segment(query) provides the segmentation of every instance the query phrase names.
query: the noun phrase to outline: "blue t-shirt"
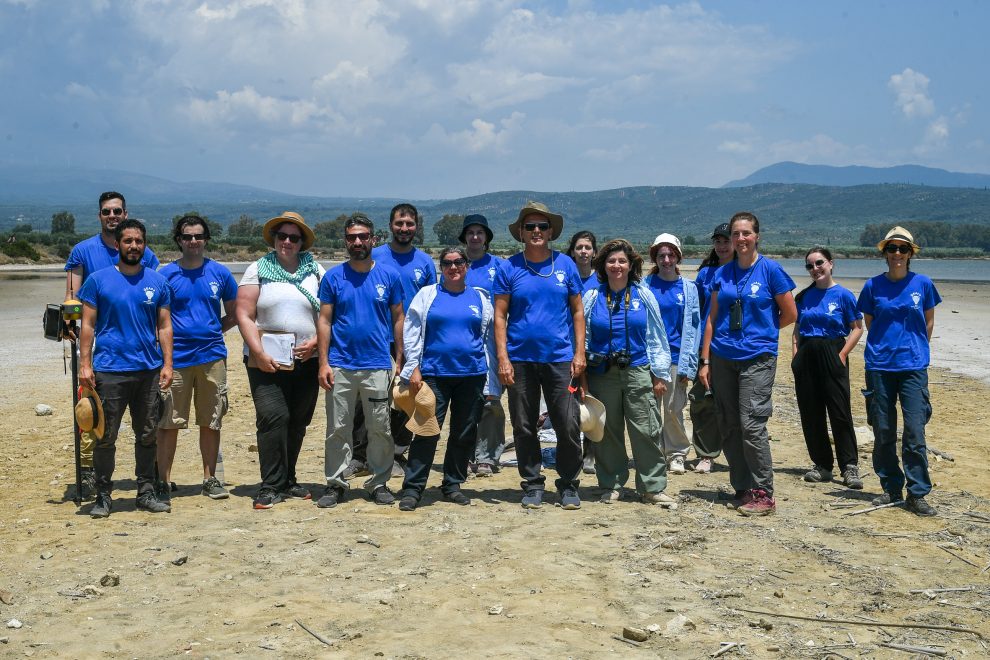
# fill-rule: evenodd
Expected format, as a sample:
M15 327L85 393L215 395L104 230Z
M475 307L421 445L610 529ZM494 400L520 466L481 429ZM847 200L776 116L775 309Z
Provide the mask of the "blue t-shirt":
M700 306L701 319L700 324L701 332L703 332L710 312L711 304L711 289L715 274L719 267L720 266L705 266L700 268L697 273L695 283L698 289Z
M538 263L526 261L522 252L509 258L497 274L493 291L496 296L504 294L510 295L507 324L507 350L511 361L547 363L570 362L573 358L573 318L570 306L570 296L581 294L583 289L577 268L572 259L557 251L552 251L550 259Z
M670 348L672 364L676 365L679 361L685 304L684 279L679 277L676 281L669 282L654 274L649 277L647 283L658 303L666 332Z
M107 247L99 234L77 243L73 248L63 270L68 271L80 266L83 268L83 282L91 275L100 270L118 265L119 253L116 249ZM146 247L141 261L142 265L153 270L158 269L159 261L151 249Z
M402 302L402 292L399 273L388 265L377 261L368 273L357 272L346 262L333 268L325 274L320 284L319 297L321 303L333 305L330 346L328 356L330 365L349 370L392 369L390 347L393 337L391 306Z
M779 329L779 308L774 297L792 290L796 285L778 263L764 256L759 256L757 262L748 269L741 269L735 260L719 268L712 282L712 289L718 300L718 314L714 322L714 332L711 342L711 349L722 358L732 360L750 360L766 354L777 356L778 351ZM737 300L742 301L742 330L730 330L730 309Z
M867 370L900 372L926 369L930 362L930 347L927 336L927 325L924 313L939 304L942 300L932 281L925 275L909 272L906 277L897 282L891 282L884 273L865 282L858 301L858 310L873 317L867 336L864 360Z
M414 248L408 253L398 253L393 251L388 244L376 247L372 251L372 259L377 263L384 264L394 269L400 276L400 281L403 311L407 310L417 292L426 285L436 283L436 267L431 257L421 250Z
M601 283L599 280L597 272L593 270L589 276L581 278L582 284L582 294L585 292L599 287Z
M813 286L801 293L796 301L798 318L797 323L799 337L842 338L848 336L851 324L863 315L857 311L855 297L849 290L836 284L826 290Z
M483 294L469 285L461 293L453 293L440 286L427 314L423 353L420 365L420 373L425 376L473 376L486 374L488 370L482 333Z
M122 274L115 268L105 268L87 277L79 294L80 301L95 308L97 312L94 341L93 368L95 372L128 372L159 369L164 363L157 335L158 310L171 307L171 289L165 278L151 268L143 267L139 273L129 276Z
M481 288L487 292L491 301L493 298L492 291L497 273L502 266L505 260L497 256L486 253L482 258L470 263L465 280L467 286Z
M172 295L171 315L174 335L173 363L176 370L227 358L227 354L222 331L222 303L236 300L237 284L228 268L210 259L206 259L200 268L184 270L176 261L167 265L158 272L170 283Z
M608 355L622 350L628 350L631 358L630 366L643 366L649 363L646 348L647 309L640 299L639 291L633 286L617 294L612 292L607 284L598 286L598 295L592 308L589 328L588 351ZM603 373L606 367L603 363L598 367L588 367L592 372ZM626 331L628 320L628 344ZM630 294L627 302L626 292Z

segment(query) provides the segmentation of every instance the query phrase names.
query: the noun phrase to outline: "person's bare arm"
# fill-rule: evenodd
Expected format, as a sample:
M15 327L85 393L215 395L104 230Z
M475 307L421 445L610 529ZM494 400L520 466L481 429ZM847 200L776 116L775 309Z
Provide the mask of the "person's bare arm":
M173 380L173 329L170 310L168 307L159 307L158 312L157 325L159 345L163 356L163 363L159 377L159 388L162 390L168 390Z
M702 349L700 353L700 359L704 362L699 365L698 376L706 390L711 390L710 377L710 369L709 365L704 363L710 361L710 346L713 334L713 319L717 318L718 308L717 295L712 294L710 310L706 324L702 344Z
M320 311L317 321L317 347L319 364L318 379L321 388L328 391L332 389L334 384L334 378L332 368L329 364L329 348L331 336L334 305L323 302L320 307Z
M850 331L847 336L846 341L839 353L840 360L843 365L847 365L848 356L861 338L864 332L863 324L858 318L850 324Z
M95 332L95 325L97 314L96 308L84 302L81 322L79 348L80 359L79 374L79 383L86 387L95 388L95 377L92 360L93 356L93 343Z
M238 320L236 314L236 299L232 300L224 301L223 305L225 314L221 321L221 329L222 333L226 333L230 329L238 325Z
M403 329L405 317L401 302L390 306L393 329L393 339L395 347L395 352L396 372L401 371L404 361Z
M577 294L573 294L569 298L570 307L573 319L574 329L574 355L571 366L571 379L575 378L581 375L584 371L586 367L585 346L585 323L583 301L581 295Z
M242 284L238 288L237 300L235 313L239 329L245 345L261 370L266 372L273 373L278 370L278 363L264 351L256 322L257 308L257 303L260 296L260 285L246 285Z
M76 298L81 287L84 271L82 266L78 266L66 272L66 283L65 300L67 301Z
M925 313L927 336L928 341L930 344L934 328L935 320L935 310L933 306L931 309L925 310Z
M780 311L779 318L779 328L784 328L794 323L797 318L797 313L795 301L791 292L787 292L776 295L775 300Z
M510 294L497 294L495 298L494 313L494 320L496 352L498 363L498 374L500 382L506 386L514 384L514 371L507 352L507 317L510 299Z

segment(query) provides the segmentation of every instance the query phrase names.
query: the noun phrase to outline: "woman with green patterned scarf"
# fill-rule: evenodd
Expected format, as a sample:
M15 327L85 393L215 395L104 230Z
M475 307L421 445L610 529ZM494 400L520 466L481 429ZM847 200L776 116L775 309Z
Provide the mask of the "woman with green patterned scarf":
M312 418L318 396L318 361L316 357L316 321L319 309L318 288L325 270L308 251L316 237L299 214L288 211L267 221L263 229L264 240L275 250L248 266L240 282L237 299L238 325L244 340L244 359L256 412L257 441L262 485L253 503L254 509L267 509L286 499L311 499L310 491L297 482L295 468L307 427ZM291 355L280 356L272 346L280 343L283 347L291 343ZM262 335L275 335L263 342Z

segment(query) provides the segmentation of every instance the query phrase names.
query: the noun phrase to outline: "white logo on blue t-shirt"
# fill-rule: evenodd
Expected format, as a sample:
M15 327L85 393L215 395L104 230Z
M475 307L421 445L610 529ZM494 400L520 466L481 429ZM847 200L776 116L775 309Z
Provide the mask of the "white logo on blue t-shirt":
M156 291L153 287L145 287L144 290L147 300L142 302L145 304L154 304L153 297Z
M471 310L473 314L476 318L480 318L480 309L478 306L474 305L469 305L469 309Z
M488 270L490 281L493 281L496 274L497 270L494 266L491 266Z
M423 271L419 268L414 268L414 281L418 284L423 276Z
M375 285L378 296L376 300L380 301L384 301L384 295L387 287L383 283L379 283Z
M912 292L911 297L914 303L914 308L918 310L922 296L920 292Z
M827 316L832 316L834 311L840 306L837 302L830 302L827 306Z
M679 305L683 306L684 302L684 294L682 293L677 293L676 297Z
M215 281L211 281L209 285L212 292L212 298L217 300L219 288L219 284Z
M750 285L751 292L748 297L754 298L757 297L757 293L762 286L762 284L757 282Z
M640 300L636 299L631 302L631 306L633 311L638 311L640 307Z
M556 278L559 286L565 286L565 282L566 276L565 272L562 270L558 270L556 273Z

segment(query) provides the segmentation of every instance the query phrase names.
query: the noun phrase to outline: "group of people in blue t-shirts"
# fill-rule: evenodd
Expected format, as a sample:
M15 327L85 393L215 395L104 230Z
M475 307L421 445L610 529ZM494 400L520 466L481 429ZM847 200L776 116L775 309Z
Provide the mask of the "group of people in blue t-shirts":
M328 271L308 252L316 237L301 215L288 211L266 222L262 235L273 250L247 268L238 286L226 268L204 256L209 229L196 215L183 217L174 230L183 258L157 272L140 223L127 218L122 196L100 197L104 232L113 234L117 263L104 235L79 244L67 264L67 299L77 289L84 306L80 337L81 382L103 406L105 422L93 449L94 518L110 515L115 436L125 407L130 407L134 424L139 509L169 511L170 473L178 429L186 427L194 401L204 466L203 493L217 500L228 495L215 473L221 421L227 408L225 331L237 324L244 340L244 361L255 409L261 484L252 506L266 510L286 499L315 499L297 477L296 463L322 387L326 394L325 489L315 500L321 509L345 501L357 476L373 502L411 512L421 505L445 421L450 420L439 495L455 505L471 503L462 487L472 473L481 478L498 471L505 445L505 392L525 508L541 508L547 487L540 433L544 416L555 434L556 503L566 510L581 508L580 472L595 474L602 504L622 500L634 466L633 490L641 502L673 509L679 503L665 493L668 473L683 474L692 445L698 457L694 470L705 474L724 452L734 493L729 505L745 515L768 515L776 510L769 433L780 329L794 323L792 366L802 426L813 468L803 476L812 482L831 482L836 463L847 488L862 489L850 403L848 356L867 328L865 396L875 439L873 462L883 493L873 502L879 506L902 502L918 515L931 515L924 429L931 412L927 384L929 345L939 295L929 278L909 271L910 257L920 249L907 230L895 226L878 245L889 269L866 283L858 299L833 280L834 261L828 248L813 247L804 258L812 283L794 297L795 284L778 263L759 253L759 219L744 211L714 229L711 250L693 282L681 276L682 246L676 235L661 232L648 249L649 265L624 238L600 246L591 232L578 232L564 254L550 246L563 232L564 218L539 202L527 202L508 229L523 249L505 260L488 252L494 233L482 214L465 216L458 246L439 250L439 279L432 258L412 245L421 217L411 204L399 204L390 213L391 242L375 247L375 225L365 214L353 213L343 225L347 260ZM898 399L904 416L903 461L896 456ZM396 495L387 484L398 472L404 480ZM683 409L689 408L693 431L688 433Z

